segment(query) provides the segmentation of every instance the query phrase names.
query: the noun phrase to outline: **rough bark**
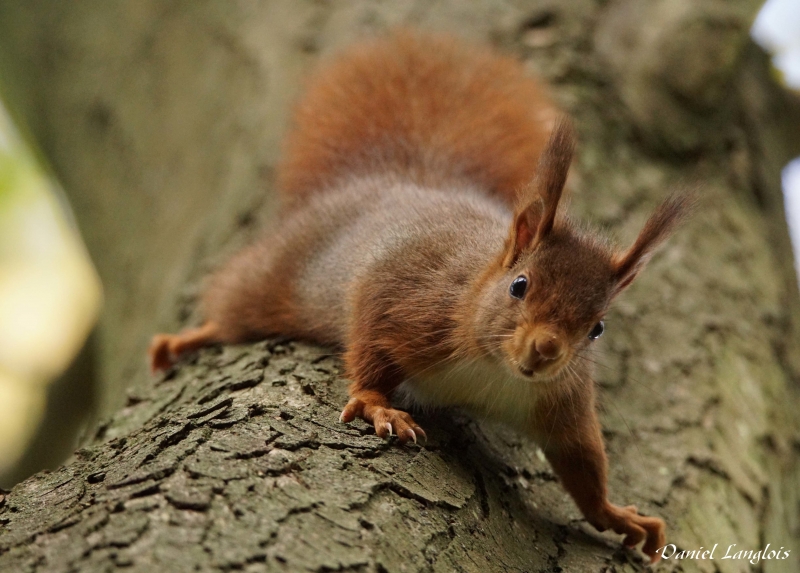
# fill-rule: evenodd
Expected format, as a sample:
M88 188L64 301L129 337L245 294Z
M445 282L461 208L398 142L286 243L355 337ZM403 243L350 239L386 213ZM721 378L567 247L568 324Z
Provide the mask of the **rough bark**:
M456 411L420 417L432 440L425 448L384 443L364 424L340 425L335 421L346 394L336 358L300 343L282 340L204 351L164 379L150 380L144 370L143 351L150 333L191 322L198 280L209 268L252 235L271 212L271 177L288 105L310 63L359 37L401 23L456 32L518 54L551 83L558 100L576 119L582 140L572 181L574 210L630 238L651 206L680 182L702 182L703 206L695 219L664 250L610 316L598 370L610 458L612 498L666 518L670 541L684 548L785 546L792 558L758 563L757 571L796 571L800 565L798 396L800 305L780 195L779 167L800 147L800 105L771 81L767 60L746 38L756 2L687 1L458 2L184 2L0 1L0 75L4 96L65 185L108 292L98 351L107 420L68 465L25 481L0 501L0 571L196 570L377 571L573 571L636 570L643 566L637 554L621 549L615 536L597 534L584 523L536 449L511 431L477 422ZM667 561L665 571L749 571L748 561Z

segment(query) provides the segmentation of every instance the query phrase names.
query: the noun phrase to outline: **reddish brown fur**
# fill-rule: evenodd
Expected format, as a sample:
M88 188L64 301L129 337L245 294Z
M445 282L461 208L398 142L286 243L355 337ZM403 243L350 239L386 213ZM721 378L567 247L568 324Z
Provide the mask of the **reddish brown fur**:
M535 433L546 427L547 435L544 439L544 448L548 459L564 486L588 521L600 531L611 530L624 536L623 543L630 548L645 540L642 551L654 561L658 559L657 550L663 547L666 542L664 522L658 518L639 515L636 506L619 507L608 502L607 481L607 463L600 426L595 413L594 393L585 388L574 388L572 392L555 395L546 400L542 400L538 407L541 424L534 429Z
M664 522L609 503L606 488L607 463L595 410L594 383L584 353L591 342L588 336L609 307L690 208L689 198L670 198L652 216L631 248L621 253L596 234L582 232L558 210L574 147L574 134L568 121L559 121L534 170L545 136L539 116L550 109L540 90L512 60L441 37L424 37L405 32L355 48L321 72L297 110L279 180L289 208L273 233L243 251L210 278L202 300L208 323L178 335L156 335L150 349L152 368L163 369L182 353L212 342L238 342L279 333L342 347L351 396L340 417L346 422L358 417L370 421L380 437L395 433L402 442L425 435L408 413L390 406L395 391L408 391L419 403L462 406L516 426L537 440L579 508L594 526L624 534L628 546L644 541L644 550L654 561L664 541ZM525 290L512 295L509 288L515 279L524 280Z
M648 219L645 225L633 245L623 254L617 255L614 260L615 269L619 283L621 289L631 283L639 271L649 259L654 249L669 237L677 226L683 221L694 208L697 200L695 195L690 192L685 192L670 197L661 204Z
M368 172L395 172L424 185L439 185L455 182L474 182L514 204L517 190L531 182L537 159L545 143L553 110L540 85L524 74L520 62L483 48L467 46L448 36L426 36L400 30L390 41L380 40L359 44L320 70L307 87L305 95L295 110L293 128L287 137L284 159L278 173L279 189L289 203L332 185L340 178Z
M554 226L559 204L574 151L575 139L571 124L563 117L556 126L544 151L539 158L535 176L527 192L519 193L516 199L518 203L515 218L507 244L504 266L511 267L516 262L523 251L532 249L551 232Z

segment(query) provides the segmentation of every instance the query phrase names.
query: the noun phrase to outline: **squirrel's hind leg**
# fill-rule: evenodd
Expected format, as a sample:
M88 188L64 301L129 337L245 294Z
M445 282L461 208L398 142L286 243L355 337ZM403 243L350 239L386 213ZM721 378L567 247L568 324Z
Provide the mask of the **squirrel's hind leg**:
M221 341L218 324L211 320L199 327L185 330L177 334L157 334L152 338L148 353L151 372L163 371L171 367L175 360L186 353Z

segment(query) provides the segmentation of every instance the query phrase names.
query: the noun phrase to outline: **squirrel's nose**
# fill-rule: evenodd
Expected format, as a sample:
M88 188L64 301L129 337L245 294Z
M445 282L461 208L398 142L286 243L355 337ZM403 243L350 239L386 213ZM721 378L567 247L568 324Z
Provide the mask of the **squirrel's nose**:
M545 360L554 360L560 357L563 351L562 347L557 338L549 336L538 339L534 341L534 350Z

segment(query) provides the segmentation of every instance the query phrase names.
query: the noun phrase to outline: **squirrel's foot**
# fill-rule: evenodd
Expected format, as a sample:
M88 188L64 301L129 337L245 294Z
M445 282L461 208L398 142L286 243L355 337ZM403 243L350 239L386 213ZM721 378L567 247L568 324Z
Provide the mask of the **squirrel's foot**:
M151 373L166 370L171 367L175 360L185 353L218 341L218 326L212 322L207 322L201 327L187 330L175 335L157 334L152 339L148 351Z
M637 546L641 541L645 541L642 552L650 558L652 564L661 559L657 551L666 545L665 522L659 518L640 515L635 506L618 507L607 502L600 515L590 521L598 530L603 531L610 529L619 534L625 535L623 544L631 548Z
M377 435L385 439L396 433L399 440L404 443L411 439L416 444L419 436L427 441L427 437L424 431L412 418L408 413L400 410L374 405L355 397L348 402L339 418L341 422L349 422L356 418L360 418L373 424Z
M151 373L155 374L157 372L167 370L173 364L173 355L170 349L174 335L155 334L152 339L148 351L148 355Z

